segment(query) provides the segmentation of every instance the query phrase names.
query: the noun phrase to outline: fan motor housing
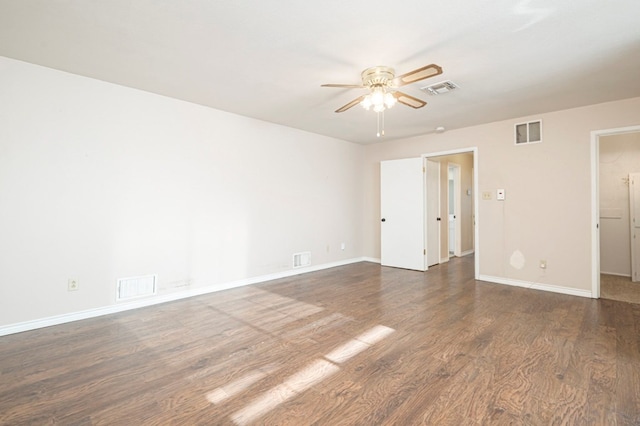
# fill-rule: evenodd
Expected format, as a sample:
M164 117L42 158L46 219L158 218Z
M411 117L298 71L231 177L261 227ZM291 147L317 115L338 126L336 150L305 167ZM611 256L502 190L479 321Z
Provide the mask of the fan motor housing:
M365 70L361 74L363 85L368 87L379 86L388 86L393 79L394 79L395 73L394 69L389 67L383 66L375 66L377 67L372 67Z

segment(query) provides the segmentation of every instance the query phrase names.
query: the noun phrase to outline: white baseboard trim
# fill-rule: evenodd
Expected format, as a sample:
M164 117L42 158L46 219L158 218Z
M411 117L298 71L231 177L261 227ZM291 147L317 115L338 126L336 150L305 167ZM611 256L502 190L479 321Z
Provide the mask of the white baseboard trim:
M483 281L500 284L521 287L563 294L588 298L592 298L592 292L589 290L583 290L549 284L544 284L519 280L484 275L480 275L478 280Z
M609 272L603 271L601 269L600 273L603 274L617 276L629 278L631 278L631 274L624 274L612 272Z
M8 335L41 328L87 319L111 314L169 302L201 295L243 286L260 283L331 268L365 261L376 262L375 259L361 257L302 268L293 269L271 274L203 287L183 291L124 303L119 303L103 307L27 321L4 326L0 326L0 336Z
M379 264L381 263L381 259L378 258L364 257L360 259L363 261L370 262Z
M449 262L450 258L451 257L447 257L445 258L441 258L439 262L439 264L441 264Z
M460 257L463 257L474 253L475 251L476 250L473 249L469 250L461 252Z

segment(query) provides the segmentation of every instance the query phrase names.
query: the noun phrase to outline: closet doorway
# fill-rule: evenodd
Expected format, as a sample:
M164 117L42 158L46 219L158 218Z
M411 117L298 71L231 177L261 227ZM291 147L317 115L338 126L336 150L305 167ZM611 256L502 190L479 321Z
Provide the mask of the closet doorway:
M594 231L592 241L592 296L640 304L640 282L633 282L634 271L640 264L640 247L633 242L640 240L640 230L634 222L633 204L634 184L640 186L640 180L633 173L640 173L640 125L628 128L614 129L592 132L592 217ZM640 271L635 271L637 276Z

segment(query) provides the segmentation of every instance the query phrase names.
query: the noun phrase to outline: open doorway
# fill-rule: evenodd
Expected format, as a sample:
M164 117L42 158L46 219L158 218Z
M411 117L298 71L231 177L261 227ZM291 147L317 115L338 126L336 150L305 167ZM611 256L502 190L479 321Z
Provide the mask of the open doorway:
M640 264L640 250L634 248L634 235L639 229L634 225L631 199L633 186L633 173L640 172L640 125L626 128L604 130L592 132L591 144L592 152L592 220L593 224L592 245L592 296L635 303L640 303L640 282L632 282L632 275L637 266L632 267L633 263Z
M381 265L420 271L426 271L431 264L436 265L449 260L448 247L448 239L439 237L447 234L448 222L441 217L447 218L447 206L448 162L460 165L461 174L460 183L460 198L460 222L461 256L474 254L475 278L479 279L479 247L478 227L477 176L478 170L477 147L434 153L424 154L419 158L411 158L381 161L380 168L381 240ZM434 205L438 207L434 213L427 210ZM435 260L432 264L429 256L435 254ZM434 188L429 184L438 181ZM429 246L435 242L435 247ZM435 201L430 201L435 196ZM432 173L436 174L429 178Z
M438 233L429 232L429 221L433 219L427 214L427 247L435 239L439 239L440 255L439 263L447 262L450 258L476 254L477 229L476 223L477 209L475 181L477 181L474 175L476 169L477 153L475 149L460 150L425 154L425 162L436 162L440 164L439 189L439 209L436 220L440 218L437 223ZM476 262L476 276L478 276L478 262ZM429 190L429 181L425 187ZM428 193L426 199L430 199Z

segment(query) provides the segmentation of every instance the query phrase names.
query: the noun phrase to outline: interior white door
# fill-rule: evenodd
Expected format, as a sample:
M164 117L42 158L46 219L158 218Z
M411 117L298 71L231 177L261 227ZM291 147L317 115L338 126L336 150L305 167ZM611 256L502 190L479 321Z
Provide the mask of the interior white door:
M380 166L381 182L381 265L386 266L425 271L424 234L424 182L423 161L420 157L400 160L382 161Z
M629 176L630 205L631 257L631 269L632 281L635 282L640 281L640 173L631 173Z
M426 199L426 207L427 213L426 217L427 225L427 245L426 249L427 253L427 266L435 265L440 263L440 230L441 226L440 207L440 163L432 160L426 160L426 178L427 182Z

